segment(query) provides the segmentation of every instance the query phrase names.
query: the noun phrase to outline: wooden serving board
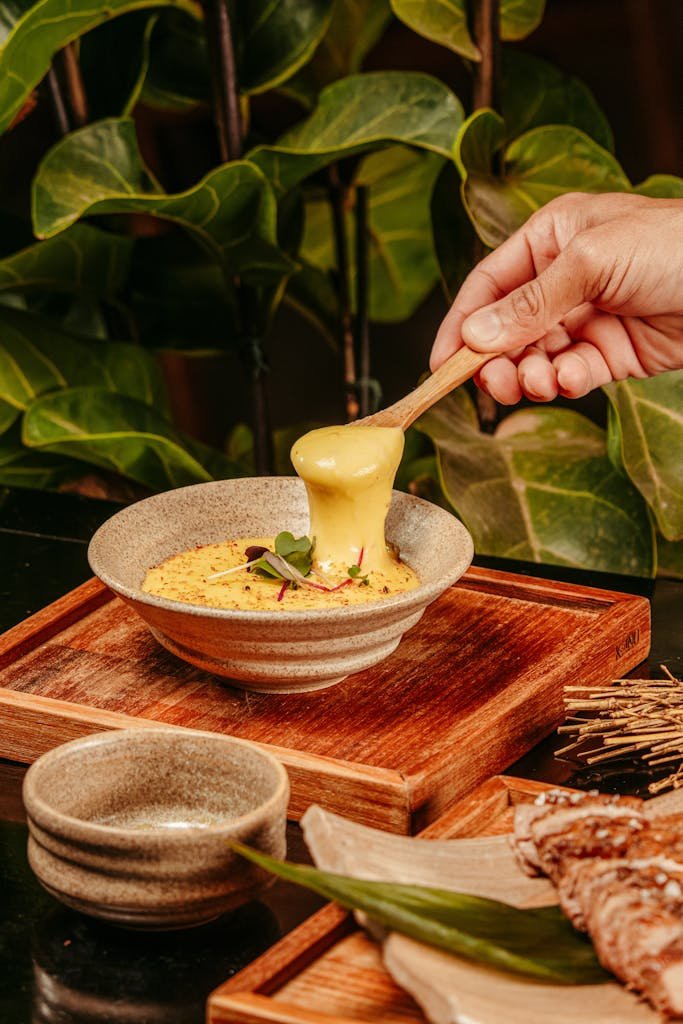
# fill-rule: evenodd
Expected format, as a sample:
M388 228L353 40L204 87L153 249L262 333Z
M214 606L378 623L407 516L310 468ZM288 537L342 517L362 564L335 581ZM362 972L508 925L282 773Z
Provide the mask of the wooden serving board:
M213 992L207 1003L207 1024L378 1024L426 1024L426 1019L413 999L396 984L382 964L380 947L358 928L351 914L332 904L327 904L251 964ZM506 834L511 831L514 805L530 801L550 786L544 784L497 775L486 782L421 833L422 838L445 839Z
M649 603L643 598L474 568L429 608L395 653L379 665L326 690L300 695L253 694L232 688L216 678L173 657L154 640L138 616L94 579L0 637L0 757L29 762L58 743L101 729L164 724L235 735L263 745L280 757L289 771L292 787L291 816L297 819L311 802L363 822L396 832L411 833L439 816L456 798L509 765L551 731L563 716L562 687L569 682L602 683L623 674L647 656L649 645Z

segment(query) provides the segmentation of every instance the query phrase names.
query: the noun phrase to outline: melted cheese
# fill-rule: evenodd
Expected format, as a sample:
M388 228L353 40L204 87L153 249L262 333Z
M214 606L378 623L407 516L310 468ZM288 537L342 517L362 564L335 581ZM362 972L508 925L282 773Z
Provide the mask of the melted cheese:
M380 570L390 574L396 567L396 562L387 549L384 526L391 498L393 480L402 455L404 443L403 432L397 428L335 426L314 430L300 438L292 447L291 458L295 469L306 485L310 512L310 537L314 538L316 562L324 569L330 570L337 566L357 564L362 550L362 568L364 572Z
M383 529L391 498L393 480L403 452L403 434L400 429L352 426L319 428L301 437L292 448L292 462L307 489L310 512L310 536L314 541L314 571L310 578L320 589L305 585L282 592L282 581L267 579L246 569L213 579L209 577L245 563L245 548L256 545L274 549L274 538L246 537L201 546L176 555L148 571L142 590L160 596L202 606L251 610L305 610L357 604L376 600L416 587L420 583L415 573L388 549ZM348 568L361 562L361 570L353 580L349 576Z

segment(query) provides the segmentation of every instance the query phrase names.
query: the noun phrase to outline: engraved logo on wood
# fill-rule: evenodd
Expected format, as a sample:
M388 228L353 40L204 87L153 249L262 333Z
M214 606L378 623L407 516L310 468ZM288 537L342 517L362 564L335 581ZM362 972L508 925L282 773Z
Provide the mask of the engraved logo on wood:
M640 639L640 629L636 629L627 634L626 636L622 641L615 646L615 655L616 659L623 657L628 651L637 645Z

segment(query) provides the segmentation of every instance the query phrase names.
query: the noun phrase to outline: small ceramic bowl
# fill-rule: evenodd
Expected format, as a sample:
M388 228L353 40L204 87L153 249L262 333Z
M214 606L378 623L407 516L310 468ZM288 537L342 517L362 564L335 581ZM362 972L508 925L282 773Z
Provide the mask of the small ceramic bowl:
M395 491L386 524L387 539L398 546L403 560L416 571L421 584L413 590L361 605L302 611L248 611L200 607L144 593L141 588L148 569L172 555L195 546L243 536L273 536L283 530L306 535L309 525L305 486L297 478L258 478L220 481L181 488L150 497L118 512L95 533L87 553L94 573L139 613L159 642L182 659L232 681L244 689L268 692L300 692L328 686L381 661L396 649L404 632L418 622L427 606L462 575L473 559L472 539L462 524L445 510L419 498Z
M229 737L186 730L146 728L99 733L61 745L39 758L27 772L22 792L29 825L29 864L44 887L66 905L90 915L128 927L154 929L187 927L203 923L248 900L272 879L230 850L229 842L237 840L280 858L284 855L289 782L285 769L274 757L250 743Z

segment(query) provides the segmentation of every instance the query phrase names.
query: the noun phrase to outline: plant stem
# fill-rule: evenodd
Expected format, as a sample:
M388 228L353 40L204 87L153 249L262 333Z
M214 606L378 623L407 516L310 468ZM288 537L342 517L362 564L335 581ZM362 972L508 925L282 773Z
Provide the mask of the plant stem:
M500 93L500 9L499 0L473 0L471 29L474 41L481 53L481 61L474 64L473 101L473 109L484 107L498 108ZM500 412L494 398L477 389L476 400L480 427L486 432L493 432ZM473 265L478 263L486 254L486 247L475 233L472 254Z
M359 398L360 416L364 417L370 414L370 352L368 310L369 287L368 232L368 191L366 186L357 186L356 191L356 294L355 345L360 371L360 382Z
M337 166L332 164L328 172L329 187L338 274L338 284L341 314L341 345L342 367L345 396L346 419L350 422L358 418L359 408L356 387L357 379L350 291L350 273L348 243L345 218L345 204L347 191L340 178Z
M66 106L59 81L54 67L50 67L46 77L53 111L57 127L61 135L67 135L71 128Z
M211 57L214 98L214 111L221 161L226 162L242 158L242 123L233 35L228 0L206 0L207 40ZM244 359L250 382L254 441L254 454L255 470L258 475L270 475L274 470L274 460L267 380L267 367L255 326L258 322L257 293L237 278L235 284L238 297Z
M231 20L226 0L207 0L206 7L208 44L213 57L212 61L215 114L220 155L223 162L240 159L242 155L242 130L238 83Z
M69 43L61 52L60 56L62 64L73 125L78 128L85 126L89 120L87 99L81 72L73 42Z

